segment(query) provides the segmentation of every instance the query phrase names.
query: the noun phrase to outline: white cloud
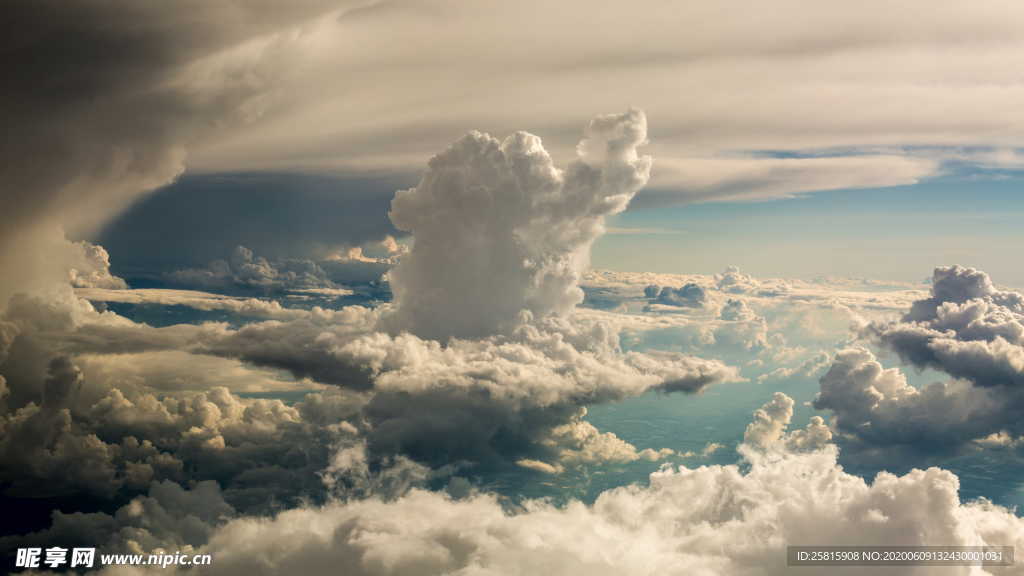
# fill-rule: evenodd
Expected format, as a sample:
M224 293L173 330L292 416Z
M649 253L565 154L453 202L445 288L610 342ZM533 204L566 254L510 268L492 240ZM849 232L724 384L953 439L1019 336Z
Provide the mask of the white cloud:
M820 379L821 389L814 407L833 411L835 429L843 434L851 449L871 456L913 455L956 452L994 444L989 440L1003 437L1011 439L1024 433L1019 416L1024 400L1020 385L1024 371L1024 296L1016 292L997 289L985 272L957 266L935 268L930 296L913 302L899 320L878 320L861 326L862 335L897 354L904 362L919 369L938 369L954 379L913 388L899 368L884 368L867 349L859 347L837 352L828 372Z
M767 8L753 1L738 0L718 4L645 2L599 10L580 2L552 12L542 3L469 6L444 2L402 3L332 15L265 43L291 72L275 88L276 106L251 128L206 141L193 159L205 170L284 168L411 171L439 147L472 126L501 134L524 125L545 136L557 157L569 157L574 141L564 119L580 116L580 101L596 109L617 109L634 102L643 106L660 127L652 136L652 153L662 159L652 176L670 200L780 198L815 190L902 185L939 173L941 161L954 154L939 147L981 146L1001 150L1019 145L1021 83L1010 72L1024 49L1011 24L1018 8L994 0L968 15L956 5L913 2L863 9L828 3L812 7L790 1ZM390 89L402 82L419 87L414 94ZM351 80L371 74L375 81L353 88ZM397 34L419 49L387 43ZM454 23L440 35L434 23L441 20ZM769 151L801 152L776 158ZM751 15L741 22L729 16L738 13ZM530 42L522 42L522 30L530 31Z
M830 444L832 437L831 432L820 416L813 416L806 429L786 432L792 419L794 402L791 398L777 391L770 401L754 412L754 419L747 427L744 434L744 443L749 450L768 451L782 449L793 452L823 450Z
M955 377L967 379L980 387L1007 386L1019 389L1024 383L1024 296L1018 292L998 290L984 272L970 268L952 266L935 268L931 297L914 302L907 314L899 322L879 322L866 327L866 334L896 352L904 360L919 367L929 367L941 370Z
M237 246L228 260L216 260L209 263L207 267L178 270L165 274L165 279L170 283L183 286L210 289L246 288L267 291L281 291L297 289L337 289L338 287L327 277L327 273L315 262L308 260L285 260L272 263L265 258L256 255L245 246Z
M654 294L652 302L658 304L669 306L690 307L702 307L706 304L708 299L705 289L698 284L691 282L677 288L670 286L663 286L651 285L645 288L645 295Z
M802 445L798 450L779 442L805 430L782 434L790 416L770 408L775 441L743 448L748 468L733 465L664 469L651 475L649 486L632 485L605 491L590 505L573 501L560 508L544 501L529 501L509 512L494 495L474 493L457 500L446 494L413 490L397 500L368 499L286 511L272 519L247 517L233 520L218 529L203 550L215 556L212 574L329 573L342 566L351 574L579 574L786 574L786 546L800 544L885 545L1024 545L1024 523L1010 511L983 501L962 504L958 498L958 478L942 469L915 470L901 477L882 472L871 483L849 474L837 465L835 446L818 443ZM926 574L934 568L875 568L879 574ZM979 574L983 571L964 567L947 569L950 574ZM834 573L835 567L805 568L808 574ZM786 396L778 395L772 403L785 404ZM1014 567L1002 573L1020 573Z
M846 441L851 456L888 458L917 456L933 453L954 453L968 447L970 443L1003 432L1020 435L1022 431L1019 417L1020 395L1015 391L974 386L970 382L959 380L931 383L919 389L911 386L898 368L883 368L871 352L863 348L841 350L835 356L829 369L820 379L821 390L814 402L814 408L832 410L833 425Z
M397 228L414 234L413 249L388 273L397 308L395 326L428 338L478 337L509 330L521 321L524 310L537 317L567 313L584 298L577 282L589 259L590 244L603 232L604 216L621 212L649 177L651 157L637 155L637 147L646 142L647 124L643 112L634 109L619 115L598 116L587 126L585 138L578 144L578 159L563 170L557 168L537 137L520 131L502 141L473 131L430 160L429 168L416 188L397 192L389 214Z
M168 289L126 289L80 288L75 291L76 295L92 302L113 302L140 305L171 306L183 306L205 311L221 310L248 317L281 319L281 320L307 317L310 313L306 310L285 308L276 300L249 298L241 298L199 291ZM290 292L310 292L320 294L322 290L333 290L328 294L337 295L353 294L351 290L343 289L311 289L307 290L290 290Z
M575 451L582 463L613 444L642 458L653 457L594 429L593 440L604 445L561 443L561 427L576 421L580 406L623 399L650 391L697 393L713 383L738 380L737 370L720 362L672 352L639 353L620 349L617 326L582 315L534 320L509 334L474 340L452 339L445 345L406 333L392 335L376 330L378 318L387 311L350 307L339 310L313 309L284 320L259 321L235 328L225 324L178 325L156 328L133 322L109 312L98 312L68 291L60 301L31 296L14 298L5 320L17 328L16 341L23 353L17 360L27 369L9 373L7 404L15 409L39 402L42 374L28 369L57 353L78 359L87 377L78 402L88 419L71 418L86 433L97 432L107 445L129 436L148 440L180 457L206 463L189 469L229 480L241 472L231 454L234 445L218 424L203 425L191 433L180 402L210 404L193 392L226 385L237 391L307 389L331 383L364 399L348 416L365 441L371 463L398 455L433 464L458 460L486 466L525 459L572 460L563 450ZM285 437L313 443L316 450L327 450L329 431L304 431L305 423L293 417L268 440L266 455L273 454ZM194 299L217 306L238 301L178 292L148 296ZM206 456L223 448L229 456L222 467ZM295 382L260 367L283 370L309 382ZM136 290L110 291L136 298Z
M76 288L116 289L125 289L127 285L124 280L110 274L110 261L108 252L101 246L82 241L83 242L71 243L69 252L74 253L74 259L69 265L69 283Z
M727 156L702 158L669 158L659 163L651 184L660 191L647 194L645 200L668 202L713 200L718 201L762 201L768 199L788 198L804 193L820 191L912 185L928 177L938 175L940 168L940 159L886 154L860 154L862 155L786 158Z
M125 354L87 354L78 356L76 360L87 381L105 382L122 390L131 391L153 390L162 392L203 391L219 386L225 387L235 393L262 394L281 392L326 389L327 386L307 380L296 380L276 370L263 369L243 363L235 359L195 354L180 350L164 350Z

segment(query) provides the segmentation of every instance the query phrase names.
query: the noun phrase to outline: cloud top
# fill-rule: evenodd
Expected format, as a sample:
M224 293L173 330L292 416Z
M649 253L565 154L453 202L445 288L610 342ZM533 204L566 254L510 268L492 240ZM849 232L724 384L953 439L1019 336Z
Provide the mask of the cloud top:
M646 142L647 124L644 113L634 108L623 114L600 116L591 121L577 149L578 158L564 170L557 168L538 136L520 131L502 140L473 131L430 160L427 172L416 187L396 193L389 216L397 228L414 234L414 247L389 275L398 310L395 320L397 327L427 338L478 337L506 331L518 324L524 311L536 317L566 314L584 299L578 280L589 259L589 247L604 231L604 217L623 211L633 196L649 179L652 158L638 155L637 148Z

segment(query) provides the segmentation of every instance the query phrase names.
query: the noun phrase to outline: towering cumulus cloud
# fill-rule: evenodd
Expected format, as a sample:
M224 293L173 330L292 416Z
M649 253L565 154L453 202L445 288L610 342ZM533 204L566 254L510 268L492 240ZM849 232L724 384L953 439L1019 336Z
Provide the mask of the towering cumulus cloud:
M567 313L584 298L577 281L588 260L590 246L603 231L604 216L621 212L650 176L651 158L637 155L637 147L646 142L646 117L636 108L623 114L600 116L591 121L577 149L578 157L564 172L556 167L537 136L520 131L501 141L480 132L471 132L429 162L429 169L416 188L397 192L389 214L396 227L414 234L414 248L390 274L397 307L396 325L425 338L476 337L507 331L516 324L524 310L536 316Z
M350 455L361 449L366 468L376 470L404 457L430 468L488 470L529 468L554 471L606 461L625 462L666 457L672 450L638 449L586 422L584 407L653 392L698 393L711 384L740 379L737 368L673 351L624 350L616 323L571 312L583 295L576 284L605 215L621 211L647 178L652 161L635 153L647 134L644 114L637 110L597 118L589 125L576 162L563 171L556 169L537 138L520 132L501 143L473 132L433 160L419 187L396 195L392 218L414 234L414 247L393 275L399 302L374 308L310 309L286 308L276 301L244 300L194 292L129 290L109 274L107 254L98 247L80 246L82 269L64 280L77 284L80 295L107 292L115 302L158 300L270 318L264 322L183 324L160 327L134 322L112 311L98 310L66 288L57 298L36 293L14 295L2 316L4 395L0 431L19 441L0 442L0 455L31 446L44 466L0 466L0 482L50 486L54 495L89 492L114 499L119 491L138 491L152 480L219 481L230 505L245 511L248 473L288 478L279 483L323 495L323 481L312 472L325 467L329 452ZM238 398L216 386L238 387L223 373L196 378L196 366L216 364L241 369L251 384L267 375L253 366L286 371L300 381L295 388L331 386L346 408L332 423L309 422L299 407ZM212 286L286 289L330 285L319 267L287 269L239 246L232 260L184 274ZM59 406L43 397L54 385L49 362L57 357L83 374ZM265 466L261 458L295 445L288 467ZM104 481L63 478L67 470L105 470ZM356 468L331 455L331 478ZM261 422L260 442L233 431ZM90 456L94 466L68 466L79 453ZM51 455L39 438L68 448ZM49 425L56 431L48 438L34 432ZM147 376L127 375L127 362Z

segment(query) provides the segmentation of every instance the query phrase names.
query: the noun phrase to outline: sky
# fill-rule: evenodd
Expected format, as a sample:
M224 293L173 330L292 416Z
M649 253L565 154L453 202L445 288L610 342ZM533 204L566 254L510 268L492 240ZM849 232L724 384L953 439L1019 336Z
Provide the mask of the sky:
M7 572L73 569L112 576L152 573L426 575L606 574L787 575L786 547L799 545L1024 546L1024 278L1018 253L1024 209L1023 6L1013 2L641 2L636 3L274 0L12 0L0 25L0 116L6 133L0 144L0 545ZM1018 565L875 567L877 574L1024 574ZM124 558L161 552L210 556L209 567L126 566ZM92 565L72 567L56 548L96 548ZM843 572L821 565L803 574Z
M984 176L954 175L932 179L910 186L829 191L793 199L762 202L691 204L669 207L631 209L613 220L611 233L594 245L594 266L636 271L715 273L726 261L758 275L781 275L809 279L820 276L847 276L915 282L928 280L920 271L958 262L988 271L1003 284L1015 287L1024 286L1024 277L1013 258L1022 236L1018 225L1022 211L1020 175L1001 174Z

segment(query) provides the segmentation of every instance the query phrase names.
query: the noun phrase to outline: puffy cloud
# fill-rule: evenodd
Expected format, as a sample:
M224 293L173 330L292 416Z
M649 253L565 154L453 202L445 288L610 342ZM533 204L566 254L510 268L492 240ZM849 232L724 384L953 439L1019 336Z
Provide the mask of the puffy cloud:
M735 370L717 362L675 354L621 353L615 336L602 325L583 326L563 323L521 327L509 337L494 337L484 340L451 340L447 347L407 335L393 337L377 334L353 340L336 351L355 365L369 367L374 394L365 411L371 426L368 437L372 449L409 454L419 460L437 464L454 459L486 462L495 460L551 457L549 439L557 427L571 421L581 405L617 400L651 390L696 392L713 383L738 378Z
M275 373L248 368L236 360L192 355L185 351L188 340L211 332L211 327L171 326L166 334L142 343L138 352L124 357L121 341L145 341L155 329L130 322L111 313L98 313L83 301L71 296L66 301L19 297L12 299L5 318L19 328L9 358L1 367L6 378L5 412L0 415L0 473L7 497L60 497L80 494L108 499L142 490L153 480L198 481L212 479L221 482L231 503L247 510L279 506L298 498L322 498L326 488L317 473L325 467L339 435L339 421L357 416L362 400L346 392L325 390L291 406L277 399L239 398L221 386L228 384L241 391L302 391L323 386L292 381ZM80 332L92 329L99 333L81 337Z
M151 483L146 495L139 495L110 515L101 512L85 513L66 513L56 510L52 513L52 524L48 529L20 536L0 538L0 549L33 546L45 547L62 546L70 549L87 543L106 553L150 554L159 549L171 552L187 552L205 544L214 528L235 515L235 511L223 498L217 483L212 481L197 482L190 490L170 481Z
M292 390L334 384L361 398L345 417L364 440L371 467L398 456L437 466L460 461L485 467L506 465L523 459L558 461L566 448L585 455L588 446L559 442L586 404L614 401L652 391L697 393L712 383L739 379L736 369L722 363L671 352L622 351L616 325L578 315L535 320L509 333L476 340L452 339L445 344L404 333L394 335L374 330L383 311L352 306L333 311L315 308L290 319L250 323L236 328L224 324L178 325L158 328L137 324L109 312L100 312L68 293L66 302L20 297L13 300L6 319L17 323L22 349L33 349L40 360L58 351L78 358L88 375L79 404L85 419L74 421L109 445L129 436L152 441L156 447L187 463L191 475L222 480L233 504L237 504L238 477L261 470L277 475L294 474L301 478L290 480L296 489L303 487L316 460L332 449L335 430L307 422L277 404L266 416L267 433L258 428L260 442L226 434L225 429L250 429L234 422L247 413L259 414L256 400L247 400L241 409L231 395L178 394L228 385L240 392L251 388L289 390L288 380L237 362L284 370L313 383L295 383ZM12 384L11 406L23 406L39 397L40 389L28 368ZM311 452L298 457L293 470L277 469L268 463L283 452L288 440ZM612 446L611 436L597 434L593 439ZM596 458L580 457L579 462L597 462Z
M369 242L358 245L352 245L328 255L326 259L320 262L320 266L326 270L329 276L337 281L371 284L377 284L389 278L389 270L396 265L409 250L409 245L397 242L392 236L386 236L381 242Z
M756 376L759 380L797 376L807 377L828 360L823 350L833 350L837 342L849 341L851 324L864 324L867 318L882 318L909 304L920 292L894 292L871 289L852 290L848 284L836 281L812 283L797 280L757 279L753 292L724 295L714 288L705 288L706 304L699 307L667 306L650 302L648 297L640 298L639 292L657 295L663 285L715 286L717 278L709 276L618 272L596 269L590 273L584 286L590 291L600 291L609 302L614 302L618 308L614 311L587 309L584 314L605 319L620 328L624 344L633 349L670 349L714 357L731 364L743 366L745 375Z
M0 364L6 361L9 350L13 343L19 331L16 324L2 320L0 320Z
M875 321L862 327L865 335L918 369L933 368L954 376L953 380L928 384L919 388L912 387L898 368L884 369L871 353L861 347L838 352L828 372L821 379L821 389L814 406L833 411L836 430L842 433L852 449L882 457L893 452L908 454L951 452L987 445L983 439L1005 435L1012 438L1022 433L1019 415L1024 407L1024 323L1024 298L1017 292L998 290L984 272L959 266L939 267L934 272L930 297L915 301L899 321Z
M758 281L748 275L741 272L737 266L728 266L724 272L715 276L716 284L719 290L729 293L738 294L748 293L756 291L759 287Z
M744 434L744 444L751 449L764 451L780 448L790 451L811 451L824 449L831 442L832 434L820 416L813 416L806 429L786 432L792 419L794 400L783 393L776 392L770 401L754 412L754 419L747 427Z
M964 448L971 442L1005 431L1018 436L1024 431L1019 416L1022 405L1022 396L991 388L978 387L961 380L931 383L919 389L911 386L898 368L883 368L871 352L863 348L853 348L837 352L828 371L820 380L821 390L814 402L815 408L832 410L834 427L846 441L850 451L864 452L861 456L902 454L909 455L956 451Z
M77 288L119 289L127 288L127 284L120 278L111 275L109 254L103 247L83 241L72 244L76 252L78 262L73 262L69 268L69 280L71 285Z
M48 399L40 406L31 403L3 419L4 442L0 446L3 459L2 475L8 496L37 498L78 494L108 498L142 489L154 480L190 481L215 480L225 487L227 499L235 506L252 512L267 511L302 500L325 498L327 489L320 474L327 466L335 445L347 432L337 427L343 418L357 414L359 403L353 400L330 408L333 421L312 420L325 403L322 395L292 406L270 399L242 399L219 387L203 393L160 397L147 393L126 393L114 387L98 400L57 410Z
M312 417L326 407L323 394L313 399L312 415L304 400L290 406L280 400L262 398L242 399L221 387L206 392L162 397L146 393L127 395L114 388L91 406L85 416L102 438L136 437L151 440L156 446L173 454L186 464L189 478L195 480L214 479L224 487L227 499L238 508L267 511L303 499L325 497L325 487L319 474L326 466L336 444L351 433L338 425L346 418L354 418L362 401L351 397L329 400L328 409L333 421L316 420Z
M427 481L435 477L447 477L457 466L447 465L435 470L417 463L404 456L390 456L371 463L365 441L355 440L337 444L329 463L319 474L334 498L344 500L369 497L392 498L407 493L411 488L423 486ZM355 434L355 429L344 425L348 432Z
M638 450L632 445L610 432L602 432L584 419L588 411L582 407L568 423L560 425L551 430L549 438L545 440L544 444L557 450L555 463L551 464L534 459L523 459L516 461L518 465L547 473L561 473L566 465L570 465L632 462L642 459L654 461L676 454L674 450L667 448L656 450L650 448Z
M729 278L734 279L721 285L728 297L756 305L759 312L763 314L781 308L783 313L796 306L846 308L866 319L879 319L904 310L925 294L916 284L874 282L861 279L826 277L809 281L797 279L755 278L734 270L714 275L650 273L592 269L585 274L583 285L589 289L600 289L625 301L635 300L640 292L647 291L646 298L654 298L662 286L682 286L691 282L703 287L709 296L716 298L720 295L708 287L718 287L719 282ZM849 321L842 327L848 329Z
M749 307L745 301L736 299L729 299L721 309L720 316L721 320L734 321L741 321L752 320L756 317L756 313Z
M957 476L940 469L915 470L901 477L882 472L871 483L849 474L836 463L836 447L823 443L823 435L810 434L818 441L796 447L778 441L794 437L778 423L788 420L786 396L778 395L763 411L774 440L741 449L747 465L666 468L651 475L649 486L631 485L602 492L592 505L572 501L560 507L544 501L527 501L510 512L495 495L474 492L458 499L443 493L414 490L395 500L373 498L286 511L272 519L249 517L234 519L216 530L203 550L214 555L213 574L328 573L343 565L352 574L572 574L786 574L785 546L803 544L884 545L1024 545L1024 523L1013 512L984 501L960 503ZM876 568L882 574L925 574L934 568ZM809 574L834 573L835 567L804 568ZM949 574L975 574L978 569L953 567ZM758 443L767 437L754 433ZM822 427L813 421L809 430Z
M81 384L81 375L77 368L65 358L57 358L50 364L49 373L44 385L41 404L31 403L0 419L0 476L4 481L7 494L42 497L72 493L80 490L108 496L117 490L117 472L112 463L118 449L105 443L96 436L75 426L69 407Z
M700 452L688 451L682 453L678 453L679 456L683 458L692 458L698 456L706 458L725 448L723 444L715 442L708 442Z
M736 266L729 266L723 273L707 278L687 276L687 280L679 287L650 284L644 288L644 296L650 299L651 303L669 306L698 308L720 302L720 298L714 295L715 290L731 295L769 298L785 295L791 288L784 280L766 283L762 288L762 282L742 272ZM728 299L722 306L722 319L729 320L752 319L755 314L743 312L741 307L748 305L746 299L736 297ZM667 279L672 275L657 275Z
M418 188L398 194L392 208L395 222L415 234L414 248L402 258L391 280L400 296L393 307L289 311L269 303L197 293L117 290L96 286L78 288L84 294L143 303L155 301L269 316L275 319L236 327L221 323L152 327L94 308L67 288L50 293L14 296L3 319L15 328L10 357L2 366L8 385L3 477L12 497L31 489L47 495L90 495L114 500L137 492L152 481L219 482L232 508L263 513L305 498L318 503L330 493L346 495L389 489L400 492L434 474L425 468L513 466L517 462L553 462L552 468L662 458L670 451L641 450L582 421L581 408L587 404L614 401L652 391L697 393L712 383L738 379L737 370L722 363L670 352L623 351L615 326L570 314L582 295L577 283L605 215L621 211L647 177L651 159L636 154L646 135L643 113L635 111L592 120L573 165L558 171L536 138L521 132L501 143L475 133L437 157ZM481 235L496 254L460 260L516 280L496 290L483 308L466 308L458 290L433 300L459 274L403 277L403 270L428 270L442 255L432 243L454 230L460 251L474 246L464 234L481 234L450 219L443 230L414 210L421 204L435 210L462 206L451 193L486 202L471 212L487 222L504 222L509 198L520 217L505 229ZM326 391L291 406L277 399L242 399L220 385L237 382L237 374L206 381L194 373L210 356L288 371L294 376L340 387L345 401L325 400ZM317 268L301 275L239 247L231 260L194 272L188 281L266 289L324 287ZM421 324L419 289L448 312L442 324ZM40 366L55 356L65 359L50 365L50 378L40 378ZM461 338L465 318L482 331ZM402 251L393 241L384 247L387 260ZM353 251L345 259L362 262L372 257ZM86 366L89 379L83 379L74 359ZM401 297L402 288L414 289L414 300ZM134 372L123 365L132 359L140 364ZM468 162L471 174L459 189ZM167 360L190 364L175 369Z
M970 268L952 266L936 268L933 275L931 298L916 301L900 322L873 323L865 329L869 335L897 353L903 360L920 367L936 368L958 378L964 378L981 387L1005 386L1020 389L1024 384L1024 294L996 289L986 273Z
M707 294L704 288L698 284L691 282L677 288L666 286L661 287L651 302L669 306L690 307L702 307L707 303L708 299ZM645 289L645 295L649 292Z
M206 268L176 270L165 275L164 279L172 284L190 287L227 289L228 288L244 288L265 291L279 291L293 289L326 288L337 288L319 265L309 260L288 260L271 263L266 258L254 255L251 250L243 246L236 246L229 260L217 260L210 262Z
M429 169L416 188L397 192L389 215L397 228L414 234L413 248L389 274L397 308L396 326L427 338L477 337L508 330L520 322L523 310L537 317L568 312L584 299L577 282L588 260L590 244L603 232L603 217L623 211L632 197L648 180L652 159L638 156L636 148L646 142L647 126L645 115L636 109L620 115L600 116L591 121L577 149L578 158L564 171L557 168L537 137L521 131L502 141L474 131L429 161Z

